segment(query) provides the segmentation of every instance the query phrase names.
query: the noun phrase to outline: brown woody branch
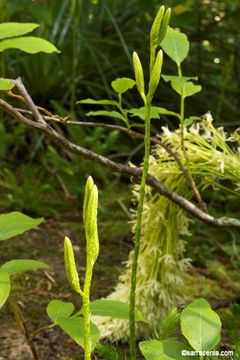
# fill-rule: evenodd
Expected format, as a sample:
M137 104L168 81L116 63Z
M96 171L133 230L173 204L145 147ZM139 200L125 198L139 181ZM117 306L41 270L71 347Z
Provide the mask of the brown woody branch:
M67 121L66 119L61 120L61 118L57 116L47 116L43 115L44 120L49 121L61 122L68 125L80 126L97 127L101 127L113 130L117 130L126 134L134 139L139 139L144 140L144 134L132 130L118 125L112 124L101 123L91 122L71 121ZM193 178L187 168L186 169L178 156L169 146L162 142L161 142L159 138L155 137L151 137L151 141L153 144L157 144L164 148L169 155L174 158L180 170L183 174L187 181L190 185L201 208L207 213L207 208L205 203L203 201L200 193ZM27 110L23 109L16 109L21 113L27 113L33 115L32 111ZM18 97L15 95L14 93L14 97Z
M203 201L201 195L191 174L188 170L189 169L185 168L182 162L178 156L169 146L162 142L159 138L155 137L151 137L151 141L153 144L157 144L164 148L169 155L174 158L180 170L183 174L187 181L189 183L200 206L205 212L207 212L207 208L205 203ZM67 121L66 124L75 125L87 126L94 127L98 126L111 129L114 130L114 129L123 132L127 134L131 137L135 139L144 139L144 134L140 133L124 127L116 125L110 124L101 123L87 122L71 121Z
M18 88L21 94L25 99L29 109L32 113L36 121L29 120L28 118L23 115L7 102L0 98L0 108L10 114L21 123L31 128L37 129L48 136L54 143L68 151L79 155L87 159L95 162L113 171L133 177L135 181L139 181L142 173L142 169L138 167L133 167L126 165L117 163L103 156L97 154L87 149L77 145L69 141L54 129L46 122L41 114L39 115L39 111L36 111L36 107L32 100L29 102L29 96L20 78L16 80L11 80ZM222 217L220 218L215 218L202 210L188 200L167 188L162 182L158 180L149 173L147 179L147 184L151 186L159 193L175 203L199 220L216 227L235 227L240 228L240 220L233 218Z

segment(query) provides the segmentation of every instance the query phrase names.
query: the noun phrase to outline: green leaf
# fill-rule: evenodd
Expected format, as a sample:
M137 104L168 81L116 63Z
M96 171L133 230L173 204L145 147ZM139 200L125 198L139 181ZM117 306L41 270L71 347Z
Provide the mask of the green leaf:
M88 99L84 99L76 102L76 104L83 104L100 105L116 105L114 106L118 105L118 102L114 100L109 100L105 99L101 100L96 100L89 98Z
M19 212L10 212L12 213L4 214L0 215L0 241L6 240L10 238L23 233L26 231L35 227L44 221L44 219L42 218L33 219Z
M187 126L191 125L194 121L198 121L202 119L201 118L196 116L191 116L191 117L184 119L183 123L186 127Z
M168 27L165 37L161 44L162 47L165 53L179 66L180 66L181 62L187 57L189 50L189 43L188 39L186 35L177 31L170 27Z
M54 300L50 301L47 307L47 313L49 317L54 321L52 322L59 322L57 321L61 318L67 318L72 314L74 310L74 306L73 303L69 302L65 302L60 300Z
M183 95L184 98L191 96L200 91L201 91L201 87L200 85L196 85L192 82L188 80L191 79L196 79L198 78L190 77L181 77L175 76L163 75L163 79L167 82L170 81L171 83L172 88L180 95Z
M116 111L98 110L100 111L91 111L86 114L86 116L105 116L113 118L115 118L125 121L124 117L118 112Z
M158 340L146 340L148 341L143 341L139 343L139 347L146 360L186 360L186 356L182 355L182 350L189 350L188 346L184 343L172 340L156 341ZM187 356L188 359L195 359L195 358L191 356Z
M10 278L8 273L0 273L0 309L3 306L9 295L11 286L10 283Z
M80 346L84 349L84 322L82 317L71 317L69 318L59 318L57 323L62 329L64 331ZM98 342L100 338L100 333L97 327L92 322L90 325L91 337L92 349L94 349Z
M120 301L108 300L104 299L100 299L98 300L92 301L90 305L91 313L92 315L103 316L109 316L113 318L125 319L128 320L129 318L129 304ZM146 321L140 311L136 309L135 314L136 321L141 321L146 322Z
M145 119L145 107L140 107L142 108L133 108L129 110L128 109L128 113L130 113L132 117L134 116L138 116L140 119L144 121ZM152 105L150 115L151 119L159 119L159 112L157 107L153 106Z
M183 95L184 98L191 96L201 91L201 89L202 89L200 85L196 85L192 82L171 82L173 88L179 95Z
M201 298L196 300L189 305L182 311L181 318L181 327L182 333L188 341L194 350L203 351L209 351L215 348L215 346L220 342L221 323L220 319L217 313L212 310L208 302L205 299Z
M196 81L198 80L198 76L194 76L188 77L184 76L180 77L181 76L167 75L162 75L162 77L166 82L171 81L169 82L173 81L186 82L190 80L196 80Z
M39 24L33 23L23 23L11 22L7 22L5 23L1 23L0 26L0 39L4 39L6 38L20 36L28 33L31 32L39 26Z
M111 85L115 92L119 94L123 94L124 93L128 90L132 88L135 84L135 81L133 79L124 77L122 78L117 78L116 80L112 81Z
M173 112L161 107L151 106L151 114L150 112L151 119L159 119L160 117L160 115L170 115L178 117L180 116L177 113ZM140 107L142 108L133 108L127 111L130 113L132 117L135 116L137 116L144 121L145 119L145 107Z
M48 268L48 265L42 262L36 260L20 259L15 259L17 260L12 260L5 263L0 267L0 272L6 272L9 274L13 274L31 270L36 269L44 269Z
M0 79L0 90L6 90L4 91L12 89L15 85L10 81L5 79Z
M0 52L1 52L7 49L18 49L26 52L31 54L35 54L39 52L51 53L55 52L60 53L60 51L52 44L48 41L44 39L37 37L28 36L26 37L18 37L5 40L1 41L0 44Z

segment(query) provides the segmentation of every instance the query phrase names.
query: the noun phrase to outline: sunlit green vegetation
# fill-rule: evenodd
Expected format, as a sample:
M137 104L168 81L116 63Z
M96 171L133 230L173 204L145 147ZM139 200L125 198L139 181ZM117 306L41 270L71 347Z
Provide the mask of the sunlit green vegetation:
M223 358L238 359L240 352L240 320L239 295L240 287L239 202L240 175L239 88L239 1L185 0L150 1L70 0L0 0L0 92L0 243L1 247L0 276L0 314L3 337L0 358L22 358L27 348L32 359L39 360L50 358L71 359L112 359L182 360L186 358L206 360ZM6 344L11 335L13 319L23 340L13 348L12 356Z

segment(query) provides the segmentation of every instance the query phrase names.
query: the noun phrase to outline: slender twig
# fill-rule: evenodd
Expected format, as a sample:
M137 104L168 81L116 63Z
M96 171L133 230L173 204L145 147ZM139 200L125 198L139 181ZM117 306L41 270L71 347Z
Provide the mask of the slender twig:
M142 169L138 167L134 167L114 162L103 156L97 154L92 151L72 143L54 129L46 122L42 123L30 120L19 112L12 106L4 100L0 98L0 107L6 112L10 114L21 123L31 128L37 129L43 133L59 146L72 153L80 155L84 158L95 162L115 172L133 177L135 182L140 180L142 172ZM233 218L226 217L216 218L203 211L194 204L188 200L167 188L162 182L158 180L150 174L148 174L146 182L151 186L159 193L175 203L199 220L216 227L235 227L240 228L240 220ZM32 111L31 106L30 109Z
M122 126L111 124L91 122L71 121L66 121L66 119L62 120L61 118L54 115L55 116L43 116L44 120L49 121L64 122L64 124L69 125L85 126L92 127L100 127L107 128L113 130L117 130L127 134L134 139L144 139L144 134L138 132ZM171 156L175 159L179 168L183 174L190 185L193 191L198 202L201 206L203 210L207 211L206 205L203 202L194 180L191 175L187 168L185 168L182 162L179 157L169 146L165 144L156 137L151 137L151 141L153 144L157 144L164 148L169 154ZM32 112L28 110L21 109L17 109L19 112L32 114Z
M19 328L25 337L26 339L32 354L34 360L39 360L39 358L35 347L31 339L29 332L29 330L23 315L18 306L12 299L9 299L8 302L9 307L12 312L13 313L17 324L18 324Z
M36 121L43 124L45 123L42 116L37 107L34 103L31 97L24 86L20 77L18 77L18 78L14 80L10 80L17 88L24 99L26 104L31 110Z
M41 327L36 330L30 335L28 341L30 342L28 343L33 343L34 340L39 333L50 330L52 328L57 325L55 324L51 324L49 325L45 325Z

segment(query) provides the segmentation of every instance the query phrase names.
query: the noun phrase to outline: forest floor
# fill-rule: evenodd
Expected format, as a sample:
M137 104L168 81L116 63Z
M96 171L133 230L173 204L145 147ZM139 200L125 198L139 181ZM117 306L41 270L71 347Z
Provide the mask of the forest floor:
M33 356L26 338L15 319L13 309L18 309L21 315L25 329L31 336L37 329L51 324L46 312L47 305L51 299L59 299L73 302L78 309L80 305L78 296L74 295L69 286L65 275L63 249L63 240L65 236L70 237L73 243L79 273L84 276L85 251L83 229L79 222L79 217L63 222L48 220L37 228L22 235L1 243L1 262L19 258L28 258L40 260L49 264L49 270L39 270L23 273L12 278L12 288L10 300L6 306L1 310L0 319L1 330L0 335L0 360L34 360ZM132 247L130 228L125 225L125 230L119 232L117 236L111 233L112 224L105 223L101 227L100 233L105 235L100 237L100 255L95 267L92 288L92 299L104 297L113 290L129 252ZM239 270L235 271L235 280L222 271L215 258L207 268L199 267L199 258L186 276L186 284L184 288L185 297L183 304L197 297L206 297L216 308L225 307L229 300L239 297L240 289L239 285L240 281ZM74 360L83 358L81 349L66 335L57 327L46 329L38 333L33 342L39 360ZM199 245L194 246L191 256L205 256L201 249L202 241L202 236ZM229 257L221 255L222 260L227 267L230 263ZM225 333L223 337L223 343L228 344L228 337ZM96 354L95 359L101 359Z
M9 261L10 259L23 258L37 259L49 264L49 269L44 271L38 270L25 273L15 276L12 280L12 289L10 299L10 303L1 310L0 321L1 326L0 341L0 360L30 360L34 359L26 338L19 328L14 318L13 307L18 308L24 320L24 325L30 334L41 327L51 324L45 309L49 301L53 299L59 299L73 302L79 309L79 298L71 291L66 278L64 266L63 245L64 236L70 237L73 243L79 272L84 275L85 250L83 241L84 236L77 222L69 222L61 223L49 220L37 228L1 244L1 262ZM92 288L92 298L94 299L106 296L113 290L116 283L122 267L121 263L127 258L131 243L130 236L123 235L104 241L100 244L101 248L100 255L95 267ZM33 343L40 360L73 360L81 358L81 349L62 332L60 328L55 328L40 332L36 337Z

